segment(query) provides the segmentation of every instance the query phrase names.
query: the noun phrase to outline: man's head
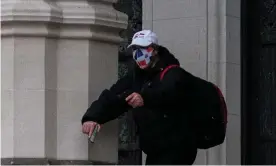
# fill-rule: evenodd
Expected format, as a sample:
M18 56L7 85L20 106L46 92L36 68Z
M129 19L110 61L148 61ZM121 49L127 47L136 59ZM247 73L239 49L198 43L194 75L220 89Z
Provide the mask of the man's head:
M151 66L152 66L154 60L157 54L157 50L158 42L157 35L153 32L149 30L142 30L144 31L140 31L134 34L131 44L127 47L130 48L131 48L133 53L133 58L141 69L145 69L150 67Z

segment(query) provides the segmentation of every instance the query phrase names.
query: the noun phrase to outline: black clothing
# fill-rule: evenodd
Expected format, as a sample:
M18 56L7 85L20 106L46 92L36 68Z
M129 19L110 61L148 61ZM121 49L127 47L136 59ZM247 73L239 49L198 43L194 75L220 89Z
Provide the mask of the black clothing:
M192 148L188 150L186 147L181 147L181 146L177 148L170 148L170 149L166 151L162 151L158 153L147 155L146 161L146 165L192 165L196 159L197 149Z
M98 100L94 101L88 109L82 119L82 124L86 121L93 121L102 124L114 119L130 109L133 110L133 116L138 128L140 139L140 147L148 156L148 163L151 163L164 164L180 163L193 163L197 151L193 129L189 121L190 120L189 111L192 111L189 102L190 88L192 84L192 75L181 68L171 68L166 74L161 82L160 77L161 71L170 65L179 64L179 62L165 47L160 47L158 53L160 59L155 66L156 67L146 70L142 70L137 66L134 67L133 72L121 79L108 90L103 91ZM138 108L132 109L125 101L125 98L134 91L140 94L144 101L144 106ZM180 154L186 155L188 159L186 161L182 162L184 157ZM163 156L168 156L167 159Z

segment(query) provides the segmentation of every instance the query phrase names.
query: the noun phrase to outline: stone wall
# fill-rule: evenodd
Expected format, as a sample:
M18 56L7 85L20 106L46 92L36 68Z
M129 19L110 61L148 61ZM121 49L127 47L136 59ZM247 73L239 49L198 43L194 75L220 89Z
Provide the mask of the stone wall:
M165 46L171 50L179 59L183 67L195 75L208 80L217 84L221 89L226 98L229 111L227 137L225 143L218 147L213 148L207 151L200 151L195 164L240 164L240 86L240 0L150 0L143 0L143 29L150 29L157 33L160 44Z

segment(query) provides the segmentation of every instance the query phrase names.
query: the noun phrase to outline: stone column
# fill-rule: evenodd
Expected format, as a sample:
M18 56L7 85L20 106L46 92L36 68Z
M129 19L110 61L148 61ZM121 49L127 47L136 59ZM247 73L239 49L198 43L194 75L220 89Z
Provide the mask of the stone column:
M209 80L217 84L221 89L226 99L228 110L228 121L226 139L223 145L208 150L207 157L207 164L216 165L236 165L241 164L241 147L240 141L241 135L240 131L241 127L240 118L240 94L241 90L240 79L240 0L208 0L208 72L208 80Z
M215 0L211 1L207 0L207 16L208 20L207 29L207 34L208 38L207 40L208 50L207 55L208 53L208 67L207 65L208 80L218 85L225 97L227 101L226 95L226 82L225 63L223 60L226 56L225 47L226 49L226 20L224 16L226 9L226 0ZM225 151L226 146L225 141L222 145L212 148L207 151L207 163L208 165L212 164L217 165L226 164L226 149Z
M1 23L2 27L1 32L2 41L1 64L2 86L1 97L2 101L1 114L1 142L2 146L1 151L1 156L2 164L42 164L47 163L46 158L56 158L56 102L56 82L56 51L57 39L59 32L57 27L61 19L61 10L52 3L41 0L2 0L1 3Z
M60 27L60 38L57 47L57 120L57 156L58 160L88 160L113 163L117 163L118 149L118 127L117 120L106 124L98 135L94 144L90 146L88 141L87 136L82 134L80 121L82 116L93 100L95 100L104 89L110 87L117 79L118 57L118 45L121 40L119 36L119 31L127 27L127 16L115 10L112 5L117 1L111 0L102 0L94 1L80 0L76 1L68 0L57 0L57 5L63 10L63 23Z
M99 95L100 91L109 86L117 79L117 47L120 40L118 33L121 29L126 28L127 16L113 9L112 4L117 0L100 0L96 1L78 0L16 0L1 0L2 28L1 34L2 40L2 71L2 106L1 110L2 142L1 156L2 164L63 164L82 164L89 160L116 163L117 159L117 121L112 122L104 126L102 131L97 138L96 143L89 148L87 137L81 133L81 117L93 100Z

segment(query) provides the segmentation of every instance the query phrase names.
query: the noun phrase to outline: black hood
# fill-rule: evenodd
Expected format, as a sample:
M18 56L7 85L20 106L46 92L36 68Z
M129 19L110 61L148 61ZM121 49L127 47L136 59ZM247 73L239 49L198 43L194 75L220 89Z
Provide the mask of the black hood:
M160 59L159 63L158 61L156 68L157 67L163 68L166 67L170 65L180 65L179 61L175 57L172 53L170 53L168 49L162 46L159 46L158 53L158 55Z

